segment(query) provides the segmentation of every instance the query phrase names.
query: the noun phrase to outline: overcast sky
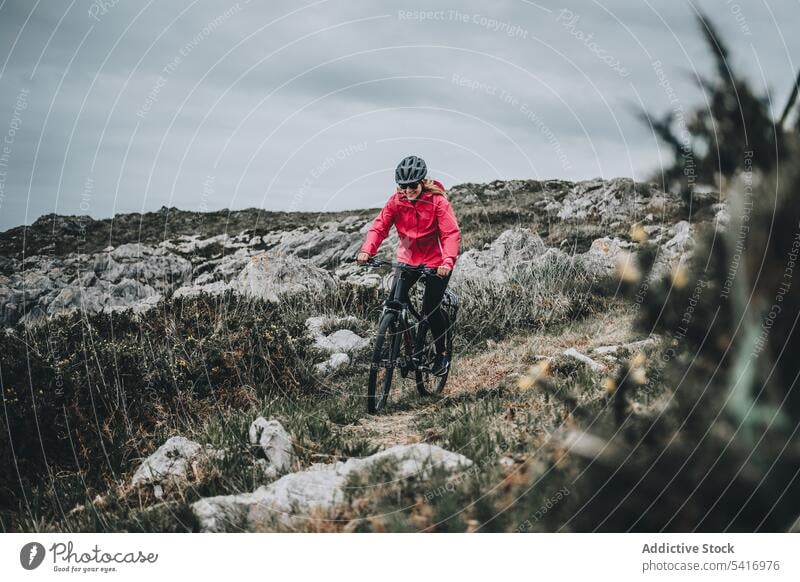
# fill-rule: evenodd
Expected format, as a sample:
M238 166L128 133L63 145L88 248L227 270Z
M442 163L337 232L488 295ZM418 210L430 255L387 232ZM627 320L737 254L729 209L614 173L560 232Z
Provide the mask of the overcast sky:
M782 109L798 68L800 7L798 0L605 0L415 1L319 0L308 3L284 0L190 1L77 0L58 2L0 0L0 230L32 222L44 213L87 214L97 218L173 205L186 210L257 207L275 210L332 210L380 206L392 192L394 166L411 152L427 159L431 174L446 185L516 178L648 177L664 158L655 139L633 114L642 103L658 114L703 103L694 75L713 72L696 20L696 10L707 12L732 50L731 65L774 99L774 110Z

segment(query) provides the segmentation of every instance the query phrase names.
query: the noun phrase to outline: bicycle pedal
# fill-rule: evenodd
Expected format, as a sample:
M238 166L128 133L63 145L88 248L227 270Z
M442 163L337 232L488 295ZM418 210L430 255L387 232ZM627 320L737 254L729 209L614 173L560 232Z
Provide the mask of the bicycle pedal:
M449 372L449 365L439 373L438 374L434 373L431 370L431 375L438 377L442 377L447 375Z

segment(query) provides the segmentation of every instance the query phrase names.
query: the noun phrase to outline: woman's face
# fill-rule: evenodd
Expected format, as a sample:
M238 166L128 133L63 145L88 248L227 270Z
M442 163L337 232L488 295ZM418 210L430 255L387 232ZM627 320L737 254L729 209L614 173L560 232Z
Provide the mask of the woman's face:
M414 199L420 195L422 191L422 186L421 182L416 183L418 184L405 186L400 186L401 192L402 190L409 199Z

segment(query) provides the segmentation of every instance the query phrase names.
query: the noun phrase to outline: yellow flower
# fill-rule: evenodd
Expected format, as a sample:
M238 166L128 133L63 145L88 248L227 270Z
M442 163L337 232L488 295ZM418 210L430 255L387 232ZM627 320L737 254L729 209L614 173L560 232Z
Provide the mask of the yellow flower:
M615 391L617 387L615 380L610 377L605 377L601 383L601 387L606 391L610 393Z
M631 239L637 242L642 243L648 239L648 235L643 226L638 223L634 223L630 229L630 235Z
M687 285L688 281L688 274L686 268L681 265L677 265L671 272L671 282L674 287L678 289L681 289Z
M646 372L644 368L633 368L630 373L630 377L631 381L639 385L644 385L646 382Z
M526 375L522 376L518 381L519 388L527 390L531 388L542 379L549 375L550 369L550 364L549 360L544 360L530 367Z
M520 389L527 390L534 386L534 379L527 375L519 377L517 385Z
M622 281L628 283L636 283L640 281L641 277L641 272L636 264L634 256L630 253L626 251L622 251L617 255L615 268L617 277Z

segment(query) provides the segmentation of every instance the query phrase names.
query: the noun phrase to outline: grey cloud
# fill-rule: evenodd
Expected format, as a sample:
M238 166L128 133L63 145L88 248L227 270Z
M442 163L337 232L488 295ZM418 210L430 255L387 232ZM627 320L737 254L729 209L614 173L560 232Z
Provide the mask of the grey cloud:
M380 205L392 188L392 169L398 157L414 151L427 158L434 172L449 183L506 177L585 178L597 175L647 175L658 164L659 152L651 134L631 114L639 96L652 111L665 112L671 105L654 72L651 60L658 59L686 108L702 100L691 70L708 73L711 67L694 15L694 7L705 9L731 45L733 65L760 84L762 71L780 109L799 65L790 60L800 45L791 28L800 12L798 5L781 2L735 3L607 0L601 5L590 0L539 1L550 13L518 0L499 2L360 2L353 0L320 3L307 9L294 2L175 2L150 4L123 35L145 4L121 0L96 22L87 16L91 1L80 0L65 15L31 80L31 72L68 4L39 3L11 53L11 45L33 4L10 0L0 9L0 60L10 57L0 80L0 139L7 132L19 89L30 88L30 103L17 133L0 206L0 229L31 221L44 212L89 213L97 217L171 204L188 209L257 206L273 209L337 209ZM400 11L438 11L444 18L422 21L401 17ZM207 175L215 175L215 191L206 201L197 196ZM485 84L484 89L463 87L453 82L453 74ZM406 74L442 78L411 81L384 79ZM563 8L580 17L573 25L558 16ZM83 191L88 176L95 181L90 197ZM292 11L297 12L264 29L267 23ZM605 61L618 62L626 76ZM83 48L74 52L89 29ZM33 175L33 158L41 141ZM500 98L503 91L517 101Z

